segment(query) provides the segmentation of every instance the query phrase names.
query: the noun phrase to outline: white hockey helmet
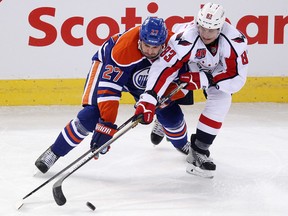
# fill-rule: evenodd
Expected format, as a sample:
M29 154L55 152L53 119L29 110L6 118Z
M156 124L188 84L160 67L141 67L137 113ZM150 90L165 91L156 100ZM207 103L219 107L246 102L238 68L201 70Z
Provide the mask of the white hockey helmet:
M218 4L212 3L206 3L203 7L203 8L199 10L196 22L201 26L208 29L221 29L225 21L225 12L222 6Z

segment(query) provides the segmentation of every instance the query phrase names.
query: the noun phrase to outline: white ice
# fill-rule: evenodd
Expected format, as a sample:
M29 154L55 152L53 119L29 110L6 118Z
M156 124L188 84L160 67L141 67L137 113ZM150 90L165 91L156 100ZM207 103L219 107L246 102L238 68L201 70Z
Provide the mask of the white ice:
M90 136L66 156L58 161L47 174L37 174L33 176L35 170L34 163L38 156L51 145L68 121L74 117L81 108L77 106L0 107L1 122L0 131L0 215L46 216L51 215L64 216L79 215L83 216L95 214L101 216L159 216L239 216L286 216L288 211L288 104L268 103L234 103L231 108L220 133L211 148L211 155L217 165L217 171L214 179L205 179L185 173L186 166L185 157L175 150L170 143L165 140L157 146L153 146L150 141L150 132L152 125L139 125L112 144L110 152L99 159L90 161L64 181L63 190L68 202L63 206L58 206L53 199L52 190L53 181L43 187L24 200L24 205L18 212L15 208L15 204L27 194L57 173L89 149ZM205 104L200 103L193 106L183 106L184 111L188 126L189 135L195 131L198 117ZM122 123L133 114L133 105L121 105L117 121L118 125ZM86 205L87 200L96 206L94 213Z

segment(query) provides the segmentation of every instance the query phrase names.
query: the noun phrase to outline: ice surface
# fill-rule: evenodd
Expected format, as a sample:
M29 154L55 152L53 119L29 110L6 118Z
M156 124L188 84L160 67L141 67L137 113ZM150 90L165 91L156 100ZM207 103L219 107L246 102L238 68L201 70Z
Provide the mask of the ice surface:
M46 185L24 200L24 205L18 212L15 206L22 198L84 153L89 147L90 136L78 147L65 157L60 159L46 175L40 174L33 175L35 171L34 163L38 156L51 145L67 122L74 117L81 108L76 106L0 107L1 122L0 129L0 215L7 216L15 215L44 216L52 215L63 216L79 215L83 216L93 214L109 216L160 216L215 216L241 216L278 216L287 215L288 203L288 104L268 103L234 103L224 123L221 131L211 148L211 155L217 165L217 171L214 179L205 179L190 175L185 172L186 165L184 156L174 149L170 143L165 140L157 146L153 146L150 141L150 132L152 125L139 125L127 133L113 144L110 152L99 159L90 161L63 182L63 191L67 199L67 203L60 207L54 201L52 193L52 186L55 180ZM204 106L203 102L192 106L183 106L186 121L188 125L189 135L194 132L198 117ZM119 125L133 115L133 105L121 105L117 121ZM87 200L96 206L94 213L86 205Z

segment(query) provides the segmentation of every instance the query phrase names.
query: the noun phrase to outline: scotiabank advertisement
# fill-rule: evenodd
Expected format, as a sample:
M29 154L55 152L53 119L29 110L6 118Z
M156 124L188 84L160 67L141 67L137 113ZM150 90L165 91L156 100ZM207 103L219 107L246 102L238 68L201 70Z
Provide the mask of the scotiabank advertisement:
M0 79L33 79L66 78L85 78L91 63L91 58L102 43L115 33L122 32L141 23L148 16L162 17L170 30L175 23L192 21L197 15L199 8L207 1L189 0L168 1L164 0L153 1L139 0L127 0L123 1L109 0L102 1L92 0L27 0L23 1L11 0L0 0L0 57L1 61L0 68ZM286 52L288 48L288 5L287 0L276 0L265 2L261 0L239 1L223 0L214 2L223 5L226 11L227 21L234 25L247 36L249 43L248 53L250 62L249 77L278 76L288 76L288 64Z

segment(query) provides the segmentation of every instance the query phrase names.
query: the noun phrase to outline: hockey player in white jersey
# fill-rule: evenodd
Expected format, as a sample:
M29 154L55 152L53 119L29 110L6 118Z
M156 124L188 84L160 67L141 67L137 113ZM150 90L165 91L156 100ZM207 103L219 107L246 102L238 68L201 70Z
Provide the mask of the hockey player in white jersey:
M141 96L140 100L135 112L136 115L143 114L143 120L147 123L151 123L154 115L155 108L157 101L163 94L170 83L178 77L181 82L187 83L186 89L192 90L203 89L207 99L205 107L200 116L195 133L191 137L191 144L187 158L188 163L186 170L188 173L210 178L214 176L216 166L210 157L210 153L209 149L218 133L227 114L231 105L232 99L232 95L241 89L244 85L246 80L248 63L247 48L247 40L245 36L233 26L225 21L225 13L222 5L207 2L199 12L195 21L180 26L178 31L171 37L166 48L162 53L160 57L151 67L145 92ZM189 64L189 70L184 73L179 73L179 69L185 64ZM160 123L164 126L163 122Z

